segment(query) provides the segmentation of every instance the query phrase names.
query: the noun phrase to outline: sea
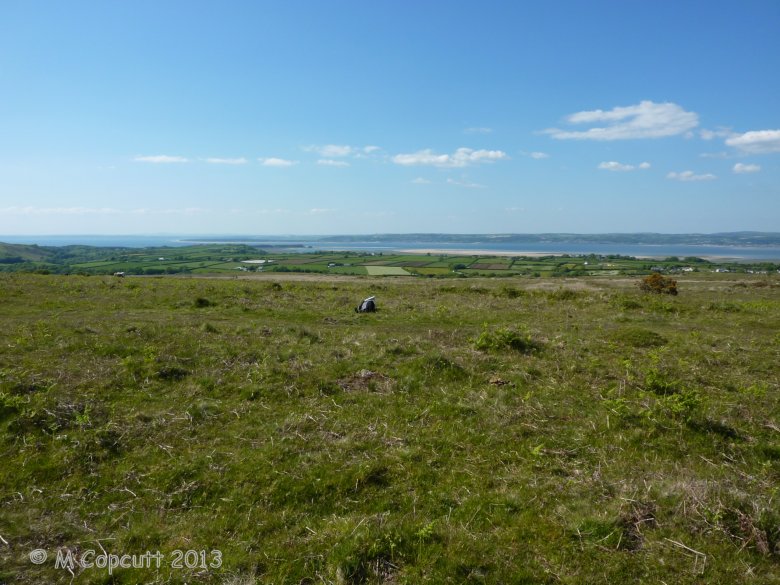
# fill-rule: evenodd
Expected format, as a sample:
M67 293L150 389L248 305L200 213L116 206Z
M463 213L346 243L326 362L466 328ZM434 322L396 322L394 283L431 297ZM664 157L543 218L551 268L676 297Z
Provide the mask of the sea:
M169 246L173 247L211 243L239 243L288 252L339 251L358 251L387 253L400 250L484 251L523 254L617 255L654 258L679 257L719 258L740 261L760 261L775 262L780 261L780 246L725 246L705 245L588 243L578 242L535 242L531 243L515 242L498 243L494 241L470 242L407 241L401 242L381 241L320 242L315 238L293 236L287 237L272 237L260 236L256 238L228 236L178 235L43 235L28 236L0 234L0 242L49 246L84 245L104 247L127 247L136 248Z

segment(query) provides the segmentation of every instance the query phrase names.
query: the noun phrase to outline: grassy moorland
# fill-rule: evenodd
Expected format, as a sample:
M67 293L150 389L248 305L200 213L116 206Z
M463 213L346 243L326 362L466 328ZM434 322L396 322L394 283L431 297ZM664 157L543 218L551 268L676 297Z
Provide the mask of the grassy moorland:
M287 277L276 273L239 279L189 278L128 278L2 274L0 278L0 583L292 583L780 583L780 281L777 276L684 274L676 297L644 294L630 278L437 280L387 277ZM134 554L157 550L167 556L160 569L74 570L55 569L52 558L58 549ZM205 563L178 570L169 566L173 550L205 551ZM379 313L356 315L352 307L368 293L378 295ZM48 551L49 561L37 566L27 557L33 548ZM214 566L214 550L221 551L221 567Z

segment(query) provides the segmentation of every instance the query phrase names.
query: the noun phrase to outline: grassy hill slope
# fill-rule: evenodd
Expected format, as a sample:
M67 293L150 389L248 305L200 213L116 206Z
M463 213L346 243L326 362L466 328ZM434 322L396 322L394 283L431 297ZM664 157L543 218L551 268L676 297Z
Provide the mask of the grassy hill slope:
M0 537L0 582L68 583L72 576L52 563L57 549L133 554L159 550L165 557L160 569L84 569L74 583L643 583L780 582L780 370L780 285L775 277L681 276L678 297L645 295L630 280L604 279L503 281L345 278L283 279L278 274L248 279L126 278L0 274L0 438ZM368 294L377 295L379 313L356 315L352 307ZM176 550L200 551L189 568L170 567ZM50 560L37 566L27 556L32 549L46 549Z
M9 261L42 262L50 261L55 257L51 248L22 244L12 244L0 242L0 263L8 263Z

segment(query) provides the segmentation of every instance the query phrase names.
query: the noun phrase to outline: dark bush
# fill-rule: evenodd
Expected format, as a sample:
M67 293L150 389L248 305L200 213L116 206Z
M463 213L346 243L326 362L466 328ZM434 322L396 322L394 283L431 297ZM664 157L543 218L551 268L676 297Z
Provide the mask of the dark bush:
M677 283L674 279L665 277L658 273L651 274L651 275L644 277L638 286L642 291L651 293L676 295L678 294Z

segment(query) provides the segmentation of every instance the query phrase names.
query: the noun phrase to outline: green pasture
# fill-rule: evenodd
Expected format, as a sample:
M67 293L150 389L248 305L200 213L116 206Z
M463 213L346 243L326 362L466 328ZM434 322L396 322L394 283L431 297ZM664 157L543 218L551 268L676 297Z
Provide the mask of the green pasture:
M408 276L410 273L402 267L380 266L375 266L365 266L365 269L369 275L374 276Z

